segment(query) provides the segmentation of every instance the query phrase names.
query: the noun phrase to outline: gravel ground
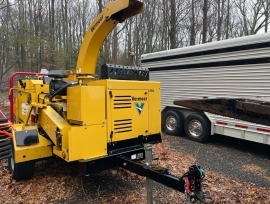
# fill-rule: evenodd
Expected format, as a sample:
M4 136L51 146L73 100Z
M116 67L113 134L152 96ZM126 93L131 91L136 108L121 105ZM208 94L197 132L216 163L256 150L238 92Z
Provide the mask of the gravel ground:
M234 177L242 181L254 183L258 186L266 187L270 187L270 158L269 145L266 145L224 136L218 135L214 135L208 143L203 144L195 142L189 140L185 137L167 136L166 137L170 143L172 149L176 151L186 153L196 158L195 163L202 166L202 167L211 171L218 172L226 176Z

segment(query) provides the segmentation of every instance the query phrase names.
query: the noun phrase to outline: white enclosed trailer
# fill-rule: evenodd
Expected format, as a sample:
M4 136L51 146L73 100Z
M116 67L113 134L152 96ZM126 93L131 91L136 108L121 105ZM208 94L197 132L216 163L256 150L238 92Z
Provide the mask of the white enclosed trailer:
M150 79L159 81L161 82L162 126L163 131L170 135L178 135L185 133L190 139L201 142L208 140L210 135L219 134L270 145L270 127L208 113L204 112L196 111L186 108L172 105L174 100L191 98L198 99L205 97L224 97L228 98L261 97L270 97L270 33L265 33L203 44L146 54L141 55L141 66L150 70Z

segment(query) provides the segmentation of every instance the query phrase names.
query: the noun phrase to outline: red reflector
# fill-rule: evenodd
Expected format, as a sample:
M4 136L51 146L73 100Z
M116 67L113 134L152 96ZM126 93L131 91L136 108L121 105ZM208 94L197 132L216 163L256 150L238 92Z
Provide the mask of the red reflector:
M35 123L35 115L33 114L32 113L30 117L31 123Z
M257 128L258 132L259 131L270 133L270 129L261 128Z
M235 127L241 128L248 129L248 126L239 124L235 124Z
M228 125L228 123L220 121L217 121L216 124L224 125Z

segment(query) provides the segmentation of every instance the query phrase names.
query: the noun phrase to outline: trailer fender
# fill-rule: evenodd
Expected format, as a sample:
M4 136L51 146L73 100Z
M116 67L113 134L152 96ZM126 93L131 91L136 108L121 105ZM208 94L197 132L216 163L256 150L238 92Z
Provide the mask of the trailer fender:
M214 128L215 126L215 122L211 116L209 116L209 113L205 112L203 112L205 116L206 116L210 123L210 134L213 135L215 134Z

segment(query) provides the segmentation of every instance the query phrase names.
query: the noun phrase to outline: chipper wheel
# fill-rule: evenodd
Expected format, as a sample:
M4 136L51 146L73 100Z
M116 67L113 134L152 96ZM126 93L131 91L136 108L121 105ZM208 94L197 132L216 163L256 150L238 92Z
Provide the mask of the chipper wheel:
M8 159L8 165L10 173L12 174L12 178L16 180L17 181L24 180L28 180L32 178L34 174L35 168L35 161L29 161L17 163L15 163L14 157L14 153L13 142L12 145L12 157Z

